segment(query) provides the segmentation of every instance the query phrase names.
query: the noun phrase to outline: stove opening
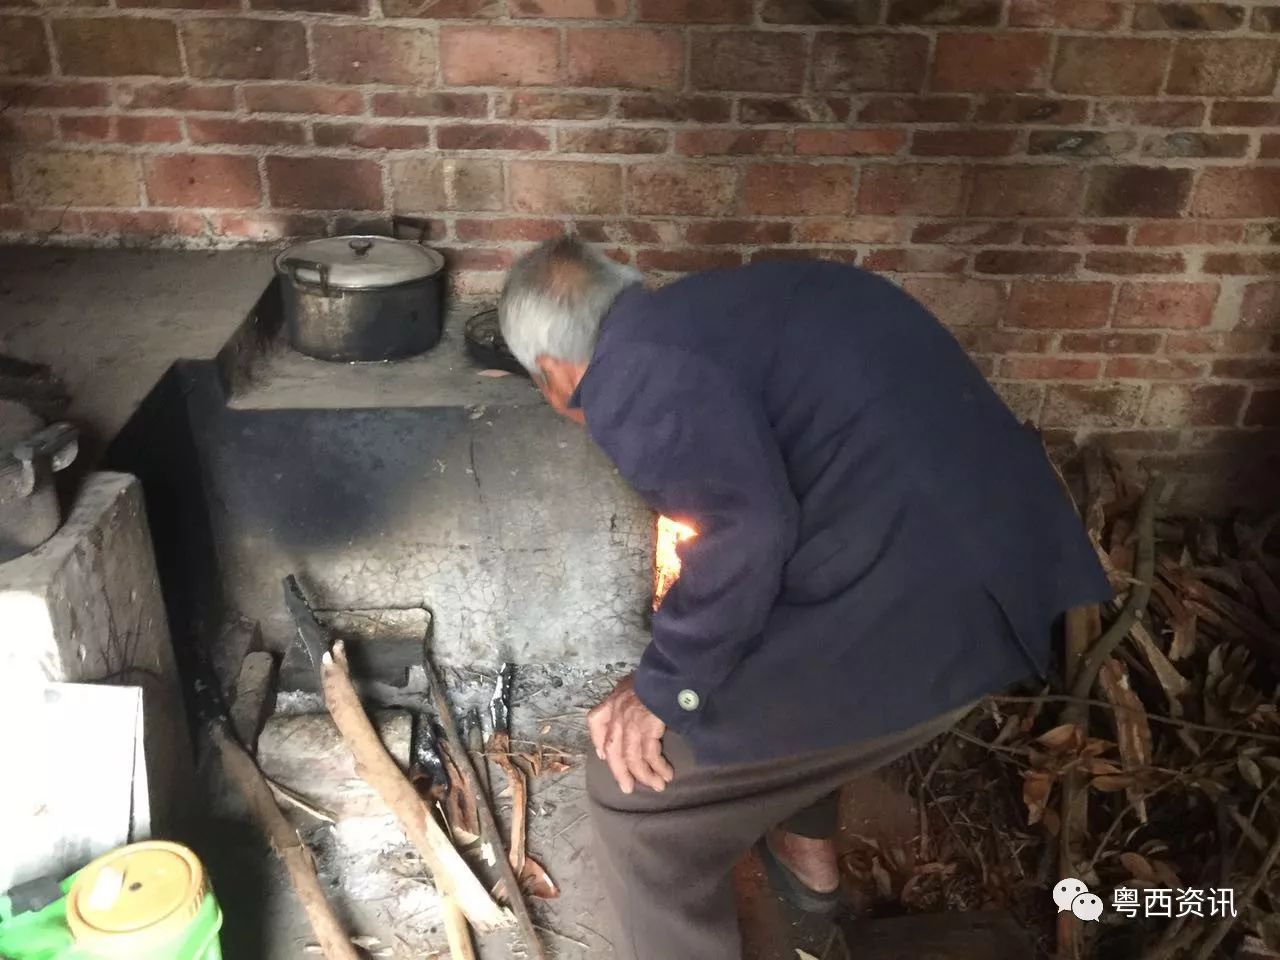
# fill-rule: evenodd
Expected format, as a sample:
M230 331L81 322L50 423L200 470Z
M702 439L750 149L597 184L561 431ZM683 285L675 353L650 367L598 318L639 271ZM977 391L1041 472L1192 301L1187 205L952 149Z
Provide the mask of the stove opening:
M681 564L676 545L697 535L693 527L664 516L659 516L657 520L657 529L654 572L654 588L653 611L658 610L667 592L679 577Z

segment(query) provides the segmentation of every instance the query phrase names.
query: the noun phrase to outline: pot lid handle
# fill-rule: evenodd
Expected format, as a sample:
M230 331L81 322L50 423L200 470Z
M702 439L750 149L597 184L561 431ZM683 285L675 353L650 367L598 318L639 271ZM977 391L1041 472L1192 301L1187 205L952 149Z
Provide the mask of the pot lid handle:
M373 246L373 241L365 238L359 238L349 241L349 246L359 258L365 256Z

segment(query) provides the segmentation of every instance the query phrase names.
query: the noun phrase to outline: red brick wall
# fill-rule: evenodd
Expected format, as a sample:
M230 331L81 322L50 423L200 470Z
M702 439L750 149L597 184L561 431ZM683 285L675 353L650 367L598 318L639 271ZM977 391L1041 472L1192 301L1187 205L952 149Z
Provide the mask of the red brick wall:
M822 255L891 274L948 321L1019 412L1056 431L1105 431L1117 445L1222 482L1238 480L1243 452L1262 451L1280 420L1280 158L1280 4L1040 0L58 0L0 0L0 140L0 229L9 237L221 245L338 230L394 212L427 214L466 291L492 293L519 247L571 225L657 276L775 256Z

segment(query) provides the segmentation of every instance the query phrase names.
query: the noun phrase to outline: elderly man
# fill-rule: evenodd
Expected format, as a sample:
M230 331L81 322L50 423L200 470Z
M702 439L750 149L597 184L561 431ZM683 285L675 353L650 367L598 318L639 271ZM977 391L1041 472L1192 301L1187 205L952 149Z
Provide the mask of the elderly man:
M557 411L581 424L653 509L693 525L698 535L681 545L682 572L653 619L652 638L637 667L587 718L595 751L587 775L599 870L620 929L614 945L618 960L729 960L740 955L729 871L754 844L775 887L802 908L826 912L836 903L835 795L843 783L900 756L942 732L981 696L1046 672L1053 624L1068 607L1110 597L1107 581L1032 432L1020 426L944 326L894 284L853 267L818 261L770 263L695 275L650 292L636 273L569 237L543 244L514 265L499 304L503 337Z

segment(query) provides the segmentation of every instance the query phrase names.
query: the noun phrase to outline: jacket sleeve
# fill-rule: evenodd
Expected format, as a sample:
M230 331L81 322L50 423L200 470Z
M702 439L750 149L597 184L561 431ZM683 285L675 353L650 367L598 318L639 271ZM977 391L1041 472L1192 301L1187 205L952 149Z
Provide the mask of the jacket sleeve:
M655 511L692 525L698 534L680 545L681 575L653 619L652 638L636 673L636 691L645 705L676 731L687 729L714 701L716 689L757 642L780 590L784 566L794 547L798 510L775 438L759 398L748 395L732 376L686 351L635 343L622 358L597 357L584 379L581 400L590 435L615 463L621 474Z

